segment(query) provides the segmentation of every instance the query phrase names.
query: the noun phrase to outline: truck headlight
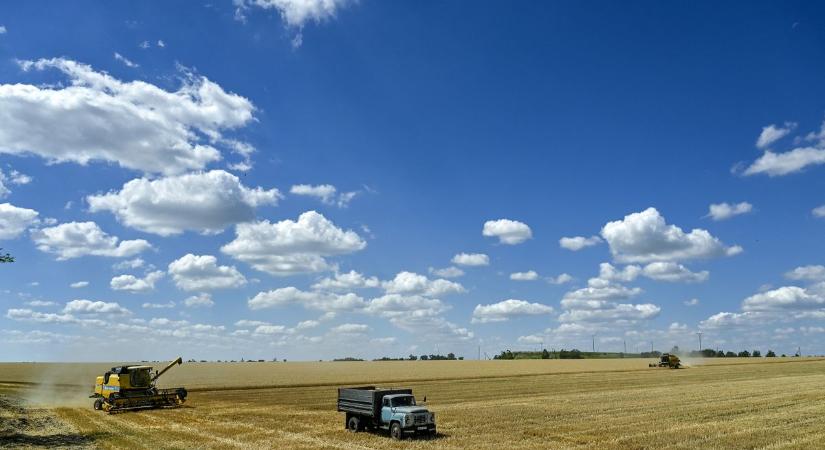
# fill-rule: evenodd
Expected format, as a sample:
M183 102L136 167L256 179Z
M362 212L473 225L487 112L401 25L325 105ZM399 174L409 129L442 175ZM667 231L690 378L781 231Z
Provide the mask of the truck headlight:
M413 416L410 414L406 414L404 418L404 420L407 425L412 424L413 420Z
M434 413L430 413L430 414L429 418L431 423L435 423L435 415Z

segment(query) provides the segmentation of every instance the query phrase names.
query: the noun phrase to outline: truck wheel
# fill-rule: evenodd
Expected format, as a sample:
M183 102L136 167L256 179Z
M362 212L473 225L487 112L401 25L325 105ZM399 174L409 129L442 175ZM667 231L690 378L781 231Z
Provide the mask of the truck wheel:
M398 440L402 439L402 432L400 424L397 422L393 422L390 428L390 434L393 439Z
M347 427L349 431L354 433L360 431L361 431L361 427L360 420L357 416L353 416L349 418Z
M94 408L94 410L101 410L102 408L102 403L103 403L102 399L96 399L93 406Z

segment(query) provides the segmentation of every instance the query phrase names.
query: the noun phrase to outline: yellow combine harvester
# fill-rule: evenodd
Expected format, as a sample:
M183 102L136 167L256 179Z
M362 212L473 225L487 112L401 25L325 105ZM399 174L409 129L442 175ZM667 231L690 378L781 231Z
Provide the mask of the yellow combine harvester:
M155 383L158 378L175 365L182 363L182 358L178 357L162 370L152 373L153 366L122 366L114 367L103 375L96 378L94 393L89 398L96 398L94 405L94 410L101 410L111 413L117 411L180 406L185 400L187 395L186 389L182 387L167 389L158 389Z
M680 359L678 356L671 354L666 353L661 355L661 357L658 363L650 363L648 367L666 367L674 369L678 369L682 367Z

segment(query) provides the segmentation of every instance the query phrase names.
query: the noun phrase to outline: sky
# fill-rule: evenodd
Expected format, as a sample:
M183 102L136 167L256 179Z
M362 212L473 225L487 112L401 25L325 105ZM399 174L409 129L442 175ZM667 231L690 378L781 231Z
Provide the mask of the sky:
M0 4L0 246L17 261L0 265L0 361L100 361L154 359L321 359L454 353L472 359L506 350L571 349L630 352L698 348L699 332L704 348L825 354L825 58L825 9L815 2L690 3L538 2L380 2L373 0L214 0L210 2L7 2Z

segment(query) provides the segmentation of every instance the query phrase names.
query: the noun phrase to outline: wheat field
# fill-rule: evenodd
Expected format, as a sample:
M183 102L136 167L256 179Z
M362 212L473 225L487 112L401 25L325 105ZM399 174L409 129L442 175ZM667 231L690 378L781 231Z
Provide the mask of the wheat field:
M54 445L76 448L321 448L523 449L730 448L813 448L825 441L825 359L757 359L698 360L685 370L647 369L647 360L367 362L316 363L183 364L163 384L180 383L193 391L183 408L110 414L94 411L81 383L49 375L62 383L56 387L22 384L45 370L43 365L0 365L0 400L9 406L0 418L0 446L16 447ZM394 442L384 435L345 432L342 414L335 412L336 385L375 383L411 386L420 400L426 394L429 406L436 414L440 433L437 439ZM62 374L85 373L88 365L66 365ZM24 428L19 418L26 416L25 424L38 421L49 426Z

